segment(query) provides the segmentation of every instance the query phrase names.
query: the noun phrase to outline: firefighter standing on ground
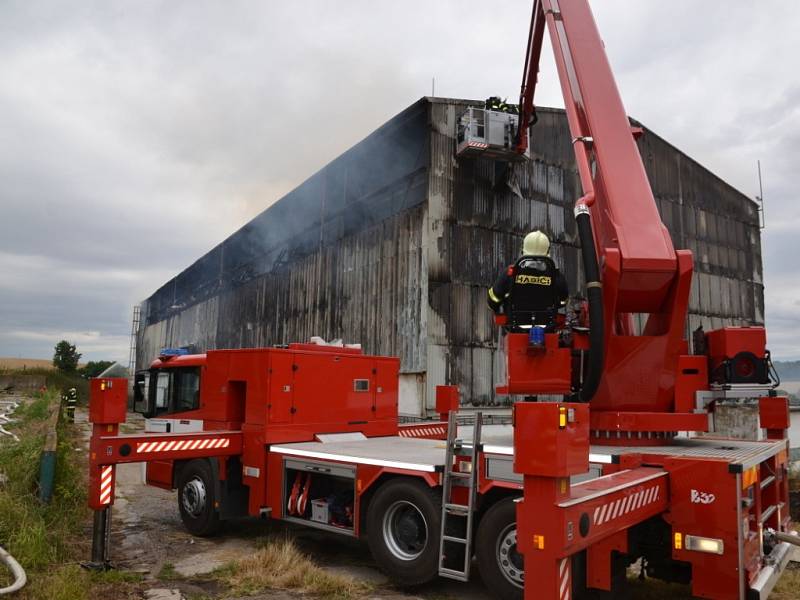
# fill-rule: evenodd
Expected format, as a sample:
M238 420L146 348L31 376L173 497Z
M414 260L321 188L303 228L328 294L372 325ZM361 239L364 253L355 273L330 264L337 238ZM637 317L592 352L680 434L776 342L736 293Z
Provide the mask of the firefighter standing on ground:
M62 401L66 401L66 416L69 422L74 422L74 417L75 409L77 404L78 396L76 388L72 387L62 396Z
M516 263L511 265L500 274L495 282L488 290L488 305L498 315L508 302L515 284L522 285L530 284L534 294L539 296L542 302L536 303L546 305L550 308L556 309L565 304L569 294L568 285L562 273L553 265L551 271L544 276L524 275L515 271L522 260L527 257L549 257L550 242L547 235L537 230L526 235L523 242L522 257Z

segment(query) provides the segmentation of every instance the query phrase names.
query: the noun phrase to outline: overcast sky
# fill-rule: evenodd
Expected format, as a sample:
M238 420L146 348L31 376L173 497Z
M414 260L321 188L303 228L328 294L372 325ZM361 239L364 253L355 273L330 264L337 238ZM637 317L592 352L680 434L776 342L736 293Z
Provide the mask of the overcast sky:
M431 93L431 77L436 77L436 95L478 99L493 95L518 97L530 12L529 1L282 2L112 2L0 1L0 356L51 357L55 343L63 337L76 343L86 359L127 359L132 307L267 206L419 97ZM797 265L800 252L800 206L796 181L800 137L800 2L608 0L592 4L628 113L751 197L758 193L756 159L763 161L767 226L763 238L769 344L778 359L800 359L800 284ZM563 106L550 50L545 50L537 100L542 105Z

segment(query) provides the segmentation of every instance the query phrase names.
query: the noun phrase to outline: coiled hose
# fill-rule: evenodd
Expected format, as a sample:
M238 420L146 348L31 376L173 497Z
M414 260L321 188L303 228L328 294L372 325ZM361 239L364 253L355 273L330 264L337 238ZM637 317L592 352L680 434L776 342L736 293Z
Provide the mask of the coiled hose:
M0 559L10 570L14 578L14 582L9 586L0 589L0 595L10 594L18 591L26 585L27 581L27 577L25 571L12 555L7 552L4 548L0 547Z

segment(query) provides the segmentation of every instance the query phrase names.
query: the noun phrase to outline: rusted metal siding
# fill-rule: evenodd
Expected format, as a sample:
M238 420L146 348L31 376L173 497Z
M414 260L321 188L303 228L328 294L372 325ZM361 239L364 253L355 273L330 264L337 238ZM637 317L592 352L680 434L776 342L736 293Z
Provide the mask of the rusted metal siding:
M544 229L553 241L551 254L567 277L572 292L582 291L580 257L572 208L580 190L564 111L542 108L532 135L532 160L509 165L482 159L455 159L456 117L470 101L423 98L341 156L165 285L143 303L143 323L138 336L137 366L144 367L163 346L193 345L197 349L272 345L307 339L313 335L361 343L367 352L400 356L403 411L419 413L433 407L435 384L459 384L464 402L494 403L494 386L505 381L504 360L498 349L500 336L486 305L486 286L518 255L522 237L533 228ZM707 329L729 324L763 322L760 235L754 203L657 136L647 131L638 143L662 216L677 248L690 248L695 254L695 271L687 332L701 324Z

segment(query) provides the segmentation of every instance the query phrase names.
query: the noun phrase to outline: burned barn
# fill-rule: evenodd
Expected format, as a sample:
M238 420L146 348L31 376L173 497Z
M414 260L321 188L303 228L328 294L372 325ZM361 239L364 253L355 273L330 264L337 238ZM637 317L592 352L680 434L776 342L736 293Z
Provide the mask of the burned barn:
M313 335L361 344L366 352L401 357L400 413L421 415L433 406L435 384L459 384L464 403L494 404L494 387L504 379L503 358L498 350L499 333L486 306L486 289L500 269L518 256L522 237L534 227L546 231L553 241L551 255L567 276L573 293L581 293L580 259L571 207L581 193L564 110L539 108L539 120L532 130L530 160L510 163L482 158L456 158L456 118L474 101L427 97L420 99L297 187L168 282L142 303L136 342L136 368L145 368L163 347L191 346L198 350L265 346L307 340ZM695 267L687 329L764 322L759 216L754 202L646 128L638 143L663 221L671 233L675 247L693 250Z

